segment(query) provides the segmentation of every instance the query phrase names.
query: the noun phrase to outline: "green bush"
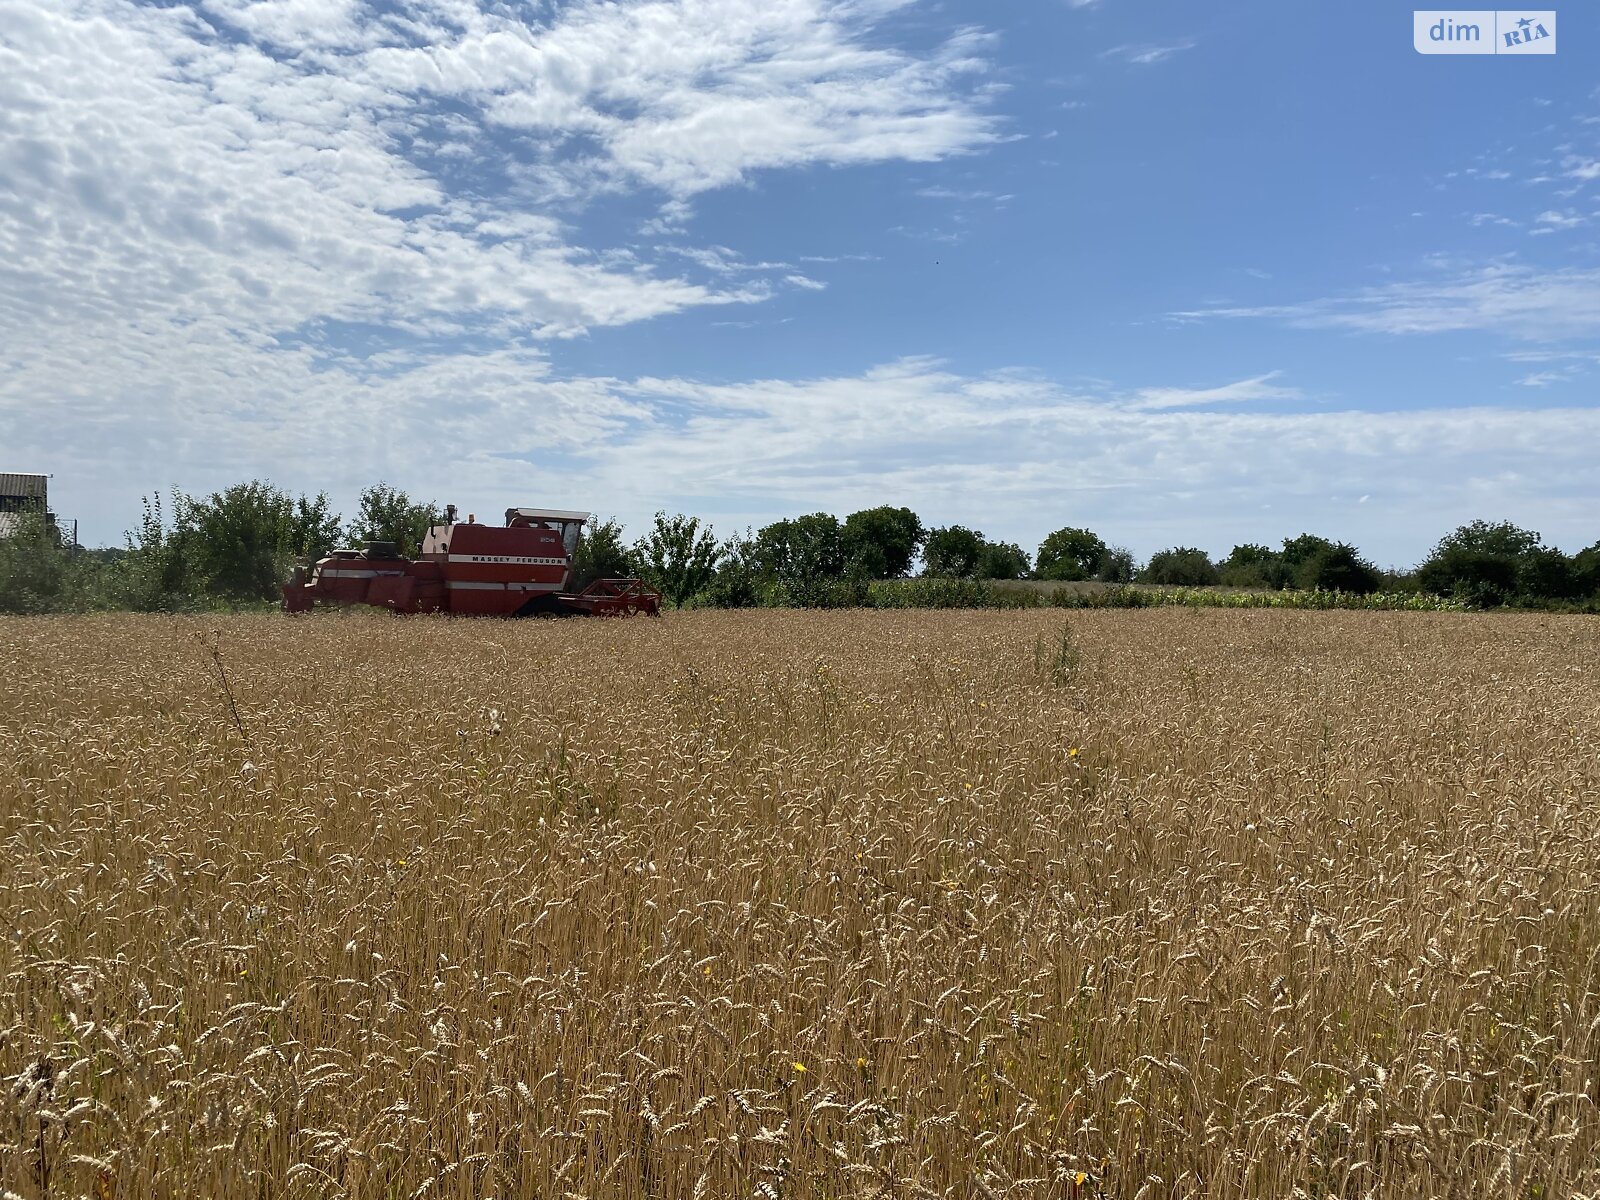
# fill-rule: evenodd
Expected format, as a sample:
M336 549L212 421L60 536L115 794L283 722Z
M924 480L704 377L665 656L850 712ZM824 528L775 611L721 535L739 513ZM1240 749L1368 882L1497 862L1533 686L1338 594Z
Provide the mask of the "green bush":
M16 614L45 613L78 607L72 550L62 544L58 531L41 513L24 512L13 515L11 530L0 541L0 612Z
M1203 588L1170 588L1124 587L1085 591L1062 589L1050 594L1049 604L1062 608L1124 608L1173 607L1250 609L1263 608L1327 610L1464 611L1468 606L1460 602L1420 593L1350 593L1335 591L1222 592Z

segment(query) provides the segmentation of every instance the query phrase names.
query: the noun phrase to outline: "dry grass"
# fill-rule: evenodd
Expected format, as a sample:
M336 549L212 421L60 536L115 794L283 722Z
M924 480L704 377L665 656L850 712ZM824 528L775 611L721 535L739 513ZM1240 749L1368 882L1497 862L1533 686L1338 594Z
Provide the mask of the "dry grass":
M69 618L0 621L0 1192L37 1196L676 1197L1500 1196L1550 1199L1600 1193L1600 624L1581 617L1172 611L1073 614L1048 613L693 613L658 621L477 623L382 618Z

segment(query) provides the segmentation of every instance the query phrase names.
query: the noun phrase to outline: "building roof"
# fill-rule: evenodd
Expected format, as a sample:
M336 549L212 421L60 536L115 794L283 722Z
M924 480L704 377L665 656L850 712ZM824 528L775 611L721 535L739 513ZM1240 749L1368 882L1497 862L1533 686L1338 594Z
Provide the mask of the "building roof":
M16 497L45 498L47 494L48 474L0 473L0 496Z

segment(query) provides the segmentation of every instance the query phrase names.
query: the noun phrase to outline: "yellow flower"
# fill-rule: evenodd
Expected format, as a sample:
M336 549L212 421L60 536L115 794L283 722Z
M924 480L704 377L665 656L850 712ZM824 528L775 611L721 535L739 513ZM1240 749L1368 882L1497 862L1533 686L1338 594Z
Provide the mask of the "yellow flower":
M801 1063L796 1061L791 1064L796 1073L802 1074L807 1072L807 1068Z
M865 1069L867 1065L867 1060L863 1057L858 1056L856 1060L856 1065L858 1069Z
M1069 758L1075 758L1079 757L1080 751L1077 747L1069 748Z
M703 976L709 977L712 973L712 968L709 964L704 967L703 972Z
M1089 1177L1085 1172L1077 1171L1074 1177L1074 1183L1080 1186L1087 1182Z

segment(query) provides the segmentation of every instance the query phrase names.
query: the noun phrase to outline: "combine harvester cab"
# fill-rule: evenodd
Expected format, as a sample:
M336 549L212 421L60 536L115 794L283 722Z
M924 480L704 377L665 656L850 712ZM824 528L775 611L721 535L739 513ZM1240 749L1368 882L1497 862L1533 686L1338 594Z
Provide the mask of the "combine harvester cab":
M447 613L478 616L659 615L661 595L636 578L597 579L577 594L570 591L572 564L589 513L527 508L507 509L505 526L480 525L470 515L466 522L455 522L451 507L449 523L430 528L418 559L403 558L393 543L371 542L362 550L337 550L305 572L299 568L283 589L284 612L306 612L318 602L343 606L362 604L388 608L397 613Z

